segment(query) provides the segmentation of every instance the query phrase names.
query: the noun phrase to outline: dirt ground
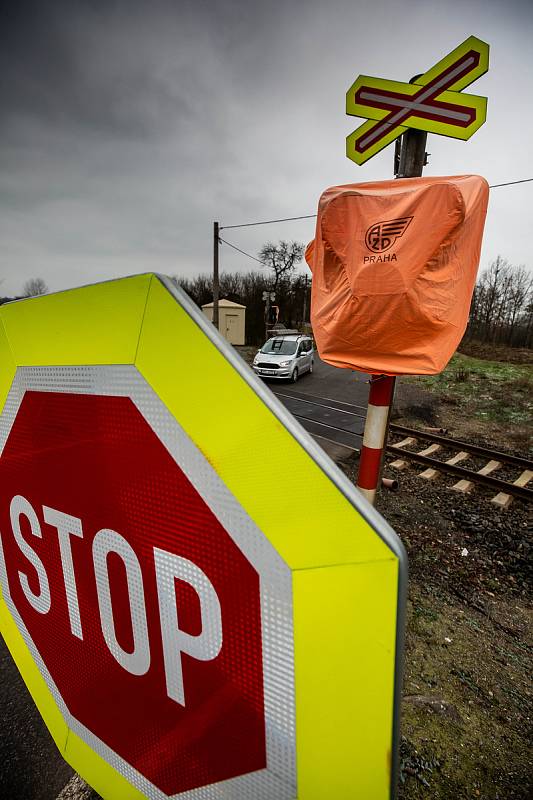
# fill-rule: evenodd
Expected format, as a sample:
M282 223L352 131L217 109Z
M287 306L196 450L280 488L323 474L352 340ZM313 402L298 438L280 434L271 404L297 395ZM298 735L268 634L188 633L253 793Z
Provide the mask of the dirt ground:
M460 800L472 797L487 800L525 800L533 797L532 712L532 653L533 637L531 505L516 499L506 511L490 504L491 490L477 489L469 496L450 490L456 479L441 478L436 484L417 477L422 468L414 466L398 474L387 465L384 475L400 480L399 493L381 493L376 506L401 537L408 551L410 572L402 720L400 800ZM470 359L467 381L473 384L465 394L462 379L454 383L453 370L465 365L461 355L451 368L452 378L443 376L428 395L428 383L415 378L393 420L405 425L434 425L446 427L453 438L466 439L527 457L527 439L524 422L531 410L531 373L516 375L517 387L505 383L506 407L494 420L484 418L482 395L498 396L498 381L490 378L491 363ZM343 466L350 479L355 480L357 463L354 459ZM516 422L506 412L512 409Z
M524 799L532 797L531 718L531 647L532 643L531 564L531 535L525 503L518 502L505 512L490 504L487 493L480 493L477 501L454 492L446 486L436 487L421 480L414 471L401 475L401 493L380 495L378 509L398 532L408 550L410 571L402 729L402 780L400 798L449 798Z

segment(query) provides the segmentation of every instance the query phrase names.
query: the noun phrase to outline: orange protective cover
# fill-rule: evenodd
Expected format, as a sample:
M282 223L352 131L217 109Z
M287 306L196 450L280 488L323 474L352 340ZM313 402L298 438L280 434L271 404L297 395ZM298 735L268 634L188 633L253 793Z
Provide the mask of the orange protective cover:
M443 369L459 344L467 324L470 304L478 267L489 189L486 179L475 175L448 177L423 177L330 187L320 197L315 238L306 249L306 259L313 273L311 320L320 358L334 366L390 375L411 374L435 374Z

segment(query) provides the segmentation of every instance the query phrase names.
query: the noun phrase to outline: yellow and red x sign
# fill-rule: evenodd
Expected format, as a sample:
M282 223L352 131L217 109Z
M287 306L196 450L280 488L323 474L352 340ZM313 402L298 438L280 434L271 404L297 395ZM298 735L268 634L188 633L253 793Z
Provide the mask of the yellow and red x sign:
M346 148L347 157L359 164L364 163L409 128L413 128L456 138L467 140L486 120L487 98L468 94L460 94L461 90L470 84L488 70L489 58L489 44L471 36L429 70L411 83L407 83L360 75L348 91L346 98L346 114L369 118L366 122L347 137Z

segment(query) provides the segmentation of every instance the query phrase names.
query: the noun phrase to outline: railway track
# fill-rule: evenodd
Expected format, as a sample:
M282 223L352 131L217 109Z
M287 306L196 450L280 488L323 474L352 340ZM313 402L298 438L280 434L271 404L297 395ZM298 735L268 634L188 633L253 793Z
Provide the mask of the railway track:
M405 436L401 441L388 445L387 453L401 456L388 464L391 468L401 470L411 462L425 466L425 470L418 475L423 479L433 480L443 473L457 476L461 479L450 488L467 494L477 483L498 491L492 498L492 502L503 507L508 507L515 496L527 500L533 500L533 489L527 486L533 479L533 462L498 451L492 450L431 433L412 429L401 426L391 425L391 434ZM518 475L515 480L505 480L494 476L494 473L503 468ZM482 463L477 470L459 466L460 462L476 460ZM447 451L453 454L444 460L432 456L438 452ZM407 448L419 446L419 442L431 443L421 449L411 450Z
M456 476L458 480L450 489L467 494L477 485L482 485L496 491L491 502L504 508L508 507L515 496L525 500L533 500L533 473L533 461L449 438L441 434L390 424L390 437L398 440L389 444L386 451L389 459L394 455L394 460L388 462L388 466L398 472L412 464L419 464L425 468L419 474L421 479L431 481L444 474ZM312 435L345 448L352 452L358 452L361 447L366 408L333 399L314 396L280 386L274 392L288 409ZM495 476L498 471L505 473L505 478ZM470 467L460 466L464 462L470 462Z

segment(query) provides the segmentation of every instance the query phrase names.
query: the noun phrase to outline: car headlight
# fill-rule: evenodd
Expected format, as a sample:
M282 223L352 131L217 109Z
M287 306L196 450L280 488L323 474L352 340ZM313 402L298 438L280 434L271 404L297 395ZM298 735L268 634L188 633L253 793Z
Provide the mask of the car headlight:
M280 362L280 366L283 367L289 366L291 362L290 360L288 360Z

